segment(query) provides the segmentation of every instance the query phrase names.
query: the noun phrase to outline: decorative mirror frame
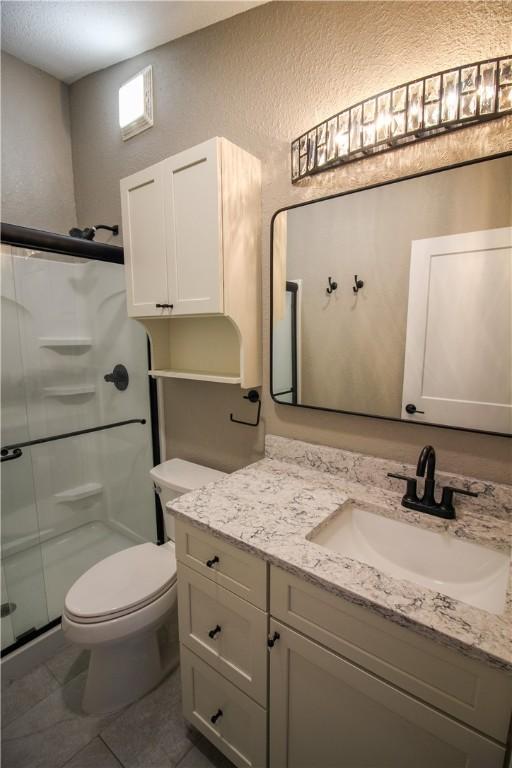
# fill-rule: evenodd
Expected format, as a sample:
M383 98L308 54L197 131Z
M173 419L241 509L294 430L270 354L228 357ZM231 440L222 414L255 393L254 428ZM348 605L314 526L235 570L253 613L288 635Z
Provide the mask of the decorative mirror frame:
M442 424L430 422L414 422L395 417L384 416L312 405L305 405L301 403L287 403L277 399L273 391L273 355L274 349L273 336L274 314L274 234L275 220L280 213L325 201L410 180L492 160L512 156L512 150L457 163L365 186L295 204L278 209L271 218L270 239L270 330L269 340L270 358L269 389L272 400L278 405L334 413L338 413L406 424L413 426L424 426L512 438L512 434Z

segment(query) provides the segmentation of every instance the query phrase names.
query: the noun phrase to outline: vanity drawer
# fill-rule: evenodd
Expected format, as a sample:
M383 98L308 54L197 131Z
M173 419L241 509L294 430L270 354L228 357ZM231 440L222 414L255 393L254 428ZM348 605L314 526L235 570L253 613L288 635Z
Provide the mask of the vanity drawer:
M222 540L185 523L176 520L176 551L178 560L209 579L263 610L267 610L267 566L266 562Z
M178 564L178 601L180 641L238 687L261 704L266 707L267 683L267 633L268 615L262 611L184 565Z
M512 707L512 676L508 673L493 669L372 613L369 609L351 603L280 569L272 567L270 591L271 615L413 695L502 742L506 743Z
M183 696L183 711L186 719L200 731L237 766L241 768L263 768L266 764L266 711L234 686L188 649L181 645L181 673ZM216 714L220 714L213 724L211 720Z

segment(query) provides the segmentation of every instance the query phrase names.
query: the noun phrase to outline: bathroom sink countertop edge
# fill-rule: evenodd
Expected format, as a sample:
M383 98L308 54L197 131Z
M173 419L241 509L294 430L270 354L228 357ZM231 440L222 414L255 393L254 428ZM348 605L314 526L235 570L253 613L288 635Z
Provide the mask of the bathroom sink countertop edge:
M232 474L220 482L187 494L171 502L169 506L175 517L198 527L233 544L338 596L365 607L397 623L497 668L512 671L512 583L510 577L504 613L496 615L405 580L392 577L367 564L341 555L307 539L309 533L323 524L347 501L354 498L380 508L385 516L433 530L446 531L451 535L501 551L510 550L510 521L506 516L482 515L476 504L474 513L467 509L455 520L443 520L420 513L405 510L400 506L401 494L311 467L267 457Z

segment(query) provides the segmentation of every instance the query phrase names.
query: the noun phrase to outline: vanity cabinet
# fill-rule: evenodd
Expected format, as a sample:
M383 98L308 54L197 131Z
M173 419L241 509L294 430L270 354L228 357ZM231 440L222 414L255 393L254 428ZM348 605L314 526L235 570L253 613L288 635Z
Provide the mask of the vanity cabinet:
M261 173L259 160L225 139L217 137L164 160L121 181L121 195L128 315L141 320L149 334L152 346L152 375L238 383L247 388L261 385L260 336L260 279Z
M321 768L367 768L372 765L381 768L433 768L502 768L505 750L497 744L417 700L336 654L272 619L270 633L279 632L279 638L270 654L270 768Z
M287 572L196 527L178 520L176 524L180 647L181 647L184 715L238 766L265 768L409 768L503 768L512 707L511 676L423 636Z

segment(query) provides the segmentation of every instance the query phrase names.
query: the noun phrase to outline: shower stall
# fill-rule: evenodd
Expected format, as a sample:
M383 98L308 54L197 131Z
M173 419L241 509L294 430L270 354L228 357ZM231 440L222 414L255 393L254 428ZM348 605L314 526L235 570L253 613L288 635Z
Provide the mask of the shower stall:
M162 511L150 481L149 469L159 461L156 386L148 376L148 339L142 326L127 317L122 248L2 224L1 267L1 631L2 655L59 623L67 590L80 575L104 557L143 541L163 541Z

